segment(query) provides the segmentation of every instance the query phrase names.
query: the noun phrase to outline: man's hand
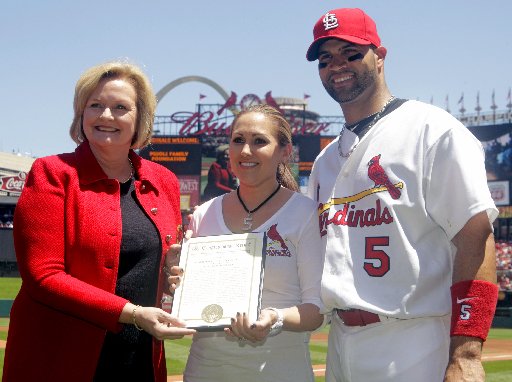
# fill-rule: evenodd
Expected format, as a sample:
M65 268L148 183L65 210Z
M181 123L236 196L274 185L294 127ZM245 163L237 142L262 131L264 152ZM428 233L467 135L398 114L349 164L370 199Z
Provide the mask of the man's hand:
M455 336L451 338L449 360L444 380L446 382L462 382L466 381L477 382L485 382L485 373L481 362L482 340L478 338L459 336Z

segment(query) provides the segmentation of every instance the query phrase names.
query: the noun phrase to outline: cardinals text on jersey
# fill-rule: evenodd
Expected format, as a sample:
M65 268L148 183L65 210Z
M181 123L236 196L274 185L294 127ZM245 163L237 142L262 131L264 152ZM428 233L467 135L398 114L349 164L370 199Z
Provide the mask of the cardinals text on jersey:
M354 195L345 197L331 198L327 203L319 205L319 224L321 236L324 236L327 232L327 228L330 224L341 225L345 225L351 227L366 227L392 223L394 219L387 206L382 206L380 198L376 200L374 208L370 208L363 210L356 209L355 202L364 198L370 195L382 192L388 192L392 199L396 199L400 198L401 190L405 185L401 181L394 183L390 180L384 169L379 162L381 156L380 154L373 157L368 164L368 176L374 183L373 187L364 190ZM335 205L344 205L343 209L337 210L329 217L330 208Z

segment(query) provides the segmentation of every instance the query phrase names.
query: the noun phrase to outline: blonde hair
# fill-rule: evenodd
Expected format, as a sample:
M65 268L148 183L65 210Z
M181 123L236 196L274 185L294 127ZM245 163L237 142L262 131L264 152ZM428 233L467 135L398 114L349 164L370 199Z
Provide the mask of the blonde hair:
M272 121L277 126L277 138L278 142L281 147L286 147L287 145L292 143L292 137L291 128L288 122L282 114L275 108L266 104L257 104L259 105L254 105L247 108L238 113L232 122L231 133L232 134L235 126L241 116L251 113L261 113ZM283 186L294 191L299 191L299 187L291 171L288 159L287 161L279 164L276 173L276 180Z
M131 147L135 149L142 148L149 144L152 137L154 117L157 101L149 80L140 68L132 63L117 61L113 61L91 67L82 74L76 83L73 106L74 110L74 117L69 131L72 138L78 145L86 140L82 127L82 116L88 100L101 81L105 79L123 79L128 81L134 86L136 93L136 106L137 112L136 127Z

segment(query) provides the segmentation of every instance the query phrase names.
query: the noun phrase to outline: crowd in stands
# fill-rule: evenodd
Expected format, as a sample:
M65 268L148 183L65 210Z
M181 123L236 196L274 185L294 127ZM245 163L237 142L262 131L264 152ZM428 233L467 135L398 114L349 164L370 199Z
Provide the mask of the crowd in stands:
M13 228L13 213L14 212L10 213L4 212L6 213L0 214L0 228Z
M501 179L509 177L512 173L512 134L509 134L500 138L500 140L496 140L485 142L483 144L485 151L485 163L488 175L492 174L492 176Z
M0 205L0 228L13 228L14 211L14 207L10 206Z
M506 241L497 241L495 245L496 249L496 259L497 277L500 290L512 291L512 242Z
M0 221L0 228L13 228L13 223L12 221L8 221L4 222Z

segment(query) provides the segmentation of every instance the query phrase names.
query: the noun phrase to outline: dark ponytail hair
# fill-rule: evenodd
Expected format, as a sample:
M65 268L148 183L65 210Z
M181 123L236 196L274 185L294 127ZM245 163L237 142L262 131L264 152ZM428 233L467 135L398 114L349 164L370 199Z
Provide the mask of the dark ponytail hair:
M260 113L266 116L276 124L277 128L277 136L280 147L284 147L292 143L292 137L291 128L288 122L278 110L266 104L259 104L248 107L237 114L232 123L231 135L234 127L241 116L250 113ZM299 187L291 171L288 157L287 161L279 164L277 169L276 176L277 181L284 187L294 191L299 191Z

